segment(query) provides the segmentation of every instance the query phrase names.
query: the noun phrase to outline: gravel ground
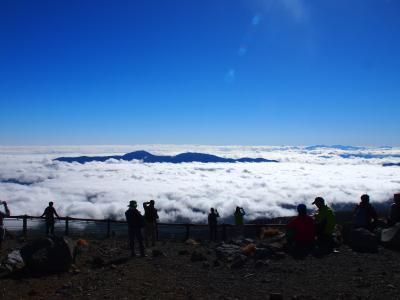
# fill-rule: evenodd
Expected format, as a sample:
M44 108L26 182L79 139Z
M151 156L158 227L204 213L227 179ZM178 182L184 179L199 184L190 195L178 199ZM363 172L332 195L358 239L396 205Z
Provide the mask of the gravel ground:
M153 257L151 249L146 249L148 257L130 259L126 240L110 239L99 241L91 241L88 250L79 257L75 267L69 272L61 274L41 276L27 276L23 278L0 278L0 299L268 299L271 293L279 293L286 299L400 299L400 253L389 249L379 248L378 254L358 253L354 252L346 246L341 246L338 253L333 253L322 258L308 257L303 260L296 260L289 256L278 259L267 259L257 265L253 259L249 259L242 268L232 269L229 263L222 261L215 266L215 244L188 245L181 242L171 241L159 242L155 249L162 251L166 256ZM203 253L208 260L201 262L192 262L190 258L193 251ZM3 248L3 255L12 248L24 245L16 241L7 241ZM102 260L104 264L93 264L94 258ZM186 254L178 253L185 250Z

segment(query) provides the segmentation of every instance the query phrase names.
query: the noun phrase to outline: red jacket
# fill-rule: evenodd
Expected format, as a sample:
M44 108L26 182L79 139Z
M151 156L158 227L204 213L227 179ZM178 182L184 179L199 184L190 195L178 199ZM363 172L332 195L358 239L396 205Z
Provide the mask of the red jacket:
M314 219L307 215L303 216L299 216L295 217L288 223L287 228L293 230L294 234L293 239L298 246L305 247L311 246L314 242L315 238L315 228Z

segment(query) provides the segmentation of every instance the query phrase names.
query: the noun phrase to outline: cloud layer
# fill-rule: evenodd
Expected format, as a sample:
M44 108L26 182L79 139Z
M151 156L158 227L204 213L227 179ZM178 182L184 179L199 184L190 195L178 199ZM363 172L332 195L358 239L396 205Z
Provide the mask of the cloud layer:
M345 150L336 148L316 147L267 147L221 146L217 147L184 145L180 146L168 145L136 145L130 146L37 147L0 147L0 199L8 201L13 214L25 214L40 215L49 201L53 201L60 214L64 216L103 218L110 217L122 218L129 200L134 199L140 202L154 199L160 211L161 220L166 222L182 218L186 218L196 222L206 221L206 214L210 207L217 207L223 217L231 216L236 205L243 206L248 213L247 218L289 215L295 213L287 207L303 202L309 205L316 196L323 196L330 204L357 202L361 194L366 193L370 194L372 201L380 202L387 201L394 193L400 191L400 167L382 167L383 162L400 163L400 148L368 148ZM187 151L203 152L231 158L245 157L263 157L269 159L277 159L281 163L237 163L233 164L217 163L186 163L180 164L131 162L112 160L105 162L94 162L85 164L56 162L51 159L62 156L122 154L134 150L145 150L156 154L171 155ZM345 154L359 154L355 156Z

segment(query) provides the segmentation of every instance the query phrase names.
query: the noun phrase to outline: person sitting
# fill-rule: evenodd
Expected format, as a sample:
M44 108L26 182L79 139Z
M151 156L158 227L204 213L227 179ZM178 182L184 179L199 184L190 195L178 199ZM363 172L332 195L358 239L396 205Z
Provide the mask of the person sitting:
M217 218L219 218L219 214L217 210L213 208L211 208L208 217L208 221L210 233L210 241L216 241L217 239L217 229L218 223Z
M396 223L400 222L400 193L396 193L398 194L394 194L394 202L391 206L390 211L390 215L388 221L388 225L391 226L395 225Z
M286 238L288 243L289 251L293 253L293 255L301 257L305 256L311 251L314 246L315 242L315 224L314 219L307 214L307 208L305 204L299 204L297 207L298 215L290 220L287 226Z
M335 227L336 223L334 211L330 207L325 204L325 200L321 197L317 197L312 204L317 205L318 211L314 217L315 221L315 228L317 239L317 245L319 249L322 254L332 252L334 245L333 238L333 234Z
M238 206L237 206L235 211L234 214L235 224L238 237L239 236L244 236L244 218L245 212L243 208Z
M373 230L374 226L374 224L378 220L378 216L374 208L370 203L370 199L369 195L365 194L361 196L361 201L356 207L354 213L354 224L353 224L355 228L364 228L369 230Z

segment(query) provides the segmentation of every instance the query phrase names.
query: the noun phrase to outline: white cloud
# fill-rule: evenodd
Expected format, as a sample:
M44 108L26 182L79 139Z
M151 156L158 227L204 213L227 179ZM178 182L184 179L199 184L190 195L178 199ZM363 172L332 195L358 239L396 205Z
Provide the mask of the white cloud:
M373 201L381 202L389 199L393 193L400 191L400 167L382 167L382 162L400 162L400 157L389 157L400 153L400 149L391 149L369 148L362 150L345 150L325 148L308 151L303 147L239 146L143 145L130 146L36 147L0 147L0 199L8 200L13 214L41 214L49 201L54 201L60 214L78 217L104 218L110 216L123 217L128 201L134 199L140 202L155 199L162 221L171 221L179 217L189 218L195 222L206 220L206 213L210 207L217 207L223 217L231 216L236 205L243 206L248 213L249 218L286 215L295 213L286 206L303 202L310 204L316 196L322 196L330 203L357 202L360 194L369 193ZM188 151L204 152L229 157L262 157L270 159L277 159L281 163L238 163L234 164L214 163L207 164L199 163L171 164L163 163L152 164L111 160L104 163L94 162L85 164L54 162L53 158L61 156L120 154L141 149L157 154L175 154ZM363 153L381 154L383 158L341 158L341 154L354 152Z

